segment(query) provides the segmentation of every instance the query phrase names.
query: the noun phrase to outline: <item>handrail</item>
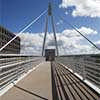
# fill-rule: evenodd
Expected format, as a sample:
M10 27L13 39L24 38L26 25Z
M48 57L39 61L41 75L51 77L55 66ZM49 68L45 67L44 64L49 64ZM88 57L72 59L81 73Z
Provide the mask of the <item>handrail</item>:
M62 63L74 71L74 73L77 73L83 77L83 81L84 80L86 79L99 88L100 88L100 54L92 54L94 55L90 54L91 55L87 54L89 55L72 55L64 56L56 57L56 61L58 61Z
M17 56L13 55L14 56L10 55L9 56L5 55L2 55L4 56L0 56L1 59L3 59L3 62L0 62L0 90L4 88L12 82L19 78L22 74L23 76L23 73L25 73L29 70L33 68L35 66L31 66L37 64L44 60L43 57L29 56L23 55L25 56L15 55Z

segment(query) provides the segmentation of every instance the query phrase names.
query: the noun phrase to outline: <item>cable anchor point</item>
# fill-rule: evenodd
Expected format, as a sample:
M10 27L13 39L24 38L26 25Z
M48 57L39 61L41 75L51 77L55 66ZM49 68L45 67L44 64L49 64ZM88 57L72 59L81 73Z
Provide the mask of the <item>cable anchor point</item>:
M50 2L49 1L48 8L48 15L51 16L52 14L52 7Z

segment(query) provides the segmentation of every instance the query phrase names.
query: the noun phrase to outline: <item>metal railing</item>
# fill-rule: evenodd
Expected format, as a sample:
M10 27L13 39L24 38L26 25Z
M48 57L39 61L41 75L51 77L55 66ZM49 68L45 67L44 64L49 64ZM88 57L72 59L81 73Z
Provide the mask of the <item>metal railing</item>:
M74 73L77 73L83 77L83 80L86 79L90 81L92 83L99 88L100 88L100 54L95 54L97 55L75 55L61 56L56 58L56 60L60 62L68 67L73 70Z
M34 66L38 64L44 60L42 57L32 56L18 55L0 55L0 89L2 89L8 85L12 82L16 80L24 73L28 72L28 70L32 69Z

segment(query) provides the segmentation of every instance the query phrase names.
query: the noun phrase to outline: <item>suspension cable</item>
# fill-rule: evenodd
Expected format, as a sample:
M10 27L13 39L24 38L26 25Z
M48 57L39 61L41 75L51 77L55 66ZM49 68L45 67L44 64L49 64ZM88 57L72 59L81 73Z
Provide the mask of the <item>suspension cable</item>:
M68 24L70 26L83 37L91 44L97 49L100 50L100 48L90 40L78 30L75 26L71 24L66 20L60 16L58 15L56 15L60 17L60 19L64 20L62 21Z
M100 50L100 48L90 40L78 30L75 26L71 24L66 20L58 14L57 15L58 17L63 20L63 22L68 24L70 26L83 37L91 44L97 49ZM57 6L57 4L54 5Z
M9 41L3 46L0 48L0 52L1 51L7 46L14 40L27 29L38 20L48 11L46 10L44 11L36 18L32 21L20 31L19 30L19 34L18 34Z

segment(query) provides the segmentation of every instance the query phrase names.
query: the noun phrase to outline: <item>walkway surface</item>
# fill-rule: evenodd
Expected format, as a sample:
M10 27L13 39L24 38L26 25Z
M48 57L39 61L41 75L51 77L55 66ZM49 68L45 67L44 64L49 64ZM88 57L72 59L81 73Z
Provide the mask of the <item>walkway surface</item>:
M59 63L55 62L51 62L51 65L50 62L43 62L37 66L36 69L31 72L24 78L15 85L10 90L0 97L0 100L52 100L53 97L53 100L100 100L100 95L99 95L88 86L84 83L77 77L65 67Z
M91 88L87 85L81 80L77 77L70 71L65 67L62 65L63 64L53 62L51 65L52 65L52 70L51 70L53 74L52 73L53 78L52 76L53 82L53 95L52 93L53 97L53 100L100 100L100 95L98 94Z
M52 100L52 94L51 90L52 92L51 88L52 90L51 83L51 71L50 62L43 62L45 63L41 63L36 70L33 71L23 79L17 84L2 96L1 96L0 100Z

